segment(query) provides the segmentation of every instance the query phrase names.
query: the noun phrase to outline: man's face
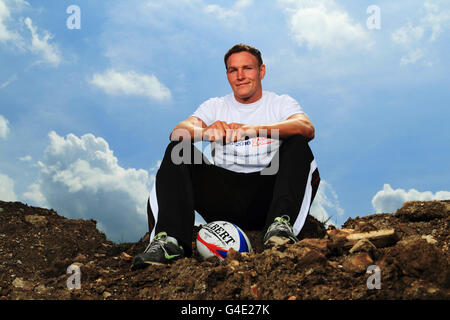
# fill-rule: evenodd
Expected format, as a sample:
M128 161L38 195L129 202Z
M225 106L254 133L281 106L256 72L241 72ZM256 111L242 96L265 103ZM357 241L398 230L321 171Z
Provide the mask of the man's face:
M265 65L258 66L258 59L250 53L245 51L231 54L227 62L227 79L234 93L236 100L242 103L252 103L260 99L262 95L262 90L261 81L265 75Z

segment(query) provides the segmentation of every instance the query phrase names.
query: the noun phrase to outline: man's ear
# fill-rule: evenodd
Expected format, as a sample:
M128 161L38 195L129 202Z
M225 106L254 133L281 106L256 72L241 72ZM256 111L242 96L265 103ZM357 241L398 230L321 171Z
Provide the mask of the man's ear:
M259 71L260 75L259 76L261 80L265 77L266 69L264 64L263 64L259 67Z

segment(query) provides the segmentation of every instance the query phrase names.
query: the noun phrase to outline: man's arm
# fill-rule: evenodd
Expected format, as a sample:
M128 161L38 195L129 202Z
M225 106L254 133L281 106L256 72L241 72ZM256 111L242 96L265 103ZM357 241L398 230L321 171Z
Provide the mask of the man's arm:
M226 135L231 133L232 131L228 124L223 121L217 121L212 124L208 127L199 117L191 116L186 119L175 126L170 135L170 141L179 141L185 139L193 140L195 142L203 140L208 141L220 141L224 142Z
M242 140L248 137L252 137L267 133L267 137L275 136L282 139L297 134L304 136L309 141L313 139L315 134L315 130L309 118L304 114L294 114L284 121L266 125L248 125L236 123L228 124L222 121L216 121L208 127L200 118L192 116L179 123L173 130L170 135L170 141L178 141L184 139L192 139L196 141L204 140L209 141L219 141L224 140L225 143Z
M281 139L289 137L296 134L304 136L309 141L314 139L315 133L314 126L306 114L295 114L283 121L266 125L246 125L234 123L229 125L234 131L230 141L241 140L246 137L257 136L264 133L269 137L276 136Z
M307 115L303 113L304 114L294 114L284 121L272 124L260 126L268 131L268 135L271 135L271 131L275 129L279 129L279 138L286 138L296 134L304 136L309 141L314 139L315 133L315 129L312 123Z
M191 116L177 124L170 134L169 140L174 141L179 141L185 139L194 139L194 141L198 141L202 139L202 134L203 128L207 127L205 123L198 117Z

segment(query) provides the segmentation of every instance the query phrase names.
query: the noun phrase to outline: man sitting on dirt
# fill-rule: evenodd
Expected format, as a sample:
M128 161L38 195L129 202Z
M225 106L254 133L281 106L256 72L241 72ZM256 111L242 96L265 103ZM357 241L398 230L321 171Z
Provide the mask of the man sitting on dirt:
M164 264L192 254L193 225L196 211L207 221L223 220L231 222L246 230L263 230L265 235L263 241L266 246L278 243L297 242L296 238L303 226L320 181L317 165L308 144L314 137L314 128L310 120L296 101L288 95L280 95L262 90L261 82L266 72L259 50L249 45L239 44L232 47L224 57L227 78L233 92L223 97L210 99L200 105L193 115L178 124L171 133L170 141L156 176L155 184L150 194L147 207L150 236L150 244L144 252L135 256L133 262L133 269L144 267L149 264ZM214 164L212 165L194 144L197 141L210 141Z

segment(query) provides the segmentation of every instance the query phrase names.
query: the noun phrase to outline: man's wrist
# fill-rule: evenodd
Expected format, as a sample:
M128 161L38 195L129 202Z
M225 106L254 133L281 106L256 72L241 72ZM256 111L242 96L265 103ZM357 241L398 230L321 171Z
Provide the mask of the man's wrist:
M268 127L265 125L252 125L251 128L252 131L255 132L257 137L261 136L266 137L268 134Z

